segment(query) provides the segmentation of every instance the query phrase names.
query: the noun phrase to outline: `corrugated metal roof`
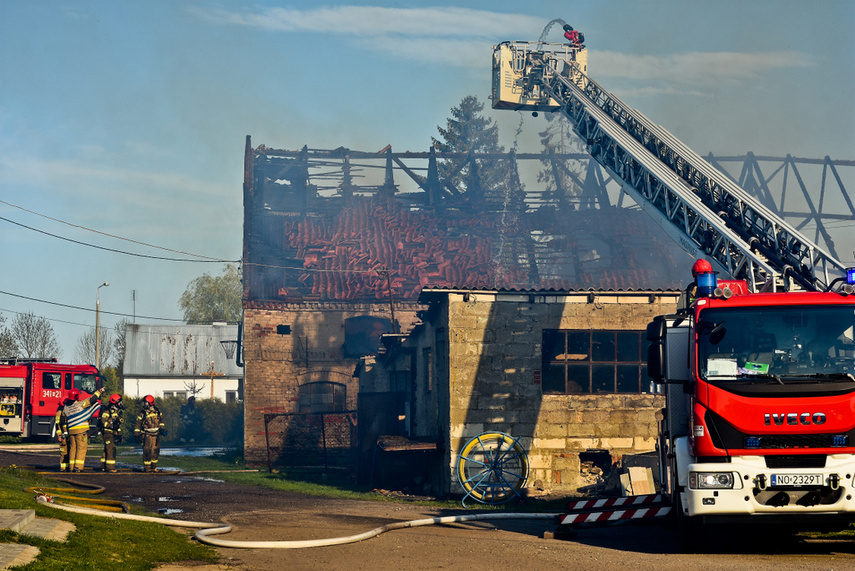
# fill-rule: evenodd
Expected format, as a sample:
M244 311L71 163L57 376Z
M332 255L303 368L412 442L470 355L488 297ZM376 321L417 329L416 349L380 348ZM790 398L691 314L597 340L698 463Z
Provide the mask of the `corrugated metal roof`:
M228 359L221 341L238 341L238 326L226 324L202 325L181 325L175 326L159 325L129 324L126 328L126 348L124 366L124 376L132 377L200 377L210 373L212 361L215 373L230 377L243 377L243 368L236 366L234 354Z

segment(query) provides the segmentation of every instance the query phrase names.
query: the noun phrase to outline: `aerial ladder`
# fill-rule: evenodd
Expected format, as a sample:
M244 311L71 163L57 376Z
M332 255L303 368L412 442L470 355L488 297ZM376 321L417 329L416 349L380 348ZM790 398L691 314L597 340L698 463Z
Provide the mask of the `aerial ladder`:
M751 292L790 290L823 291L846 270L843 265L666 130L604 89L587 75L587 53L582 34L565 25L566 44L512 41L494 46L492 107L496 109L555 112L560 111L571 123L575 132L586 144L587 152L622 185L622 189L673 239L694 258L708 258L718 272L736 280L745 280Z

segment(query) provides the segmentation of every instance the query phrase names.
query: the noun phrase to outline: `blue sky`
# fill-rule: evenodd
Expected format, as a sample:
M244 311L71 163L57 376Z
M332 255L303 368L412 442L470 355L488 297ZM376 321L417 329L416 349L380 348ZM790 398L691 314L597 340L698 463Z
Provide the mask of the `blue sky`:
M204 272L219 274L223 264L162 261L98 249L24 229L20 224L86 244L145 255L186 258L185 252L216 259L238 260L242 245L242 177L245 140L281 149L348 147L361 150L425 151L454 106L469 94L489 103L491 46L505 40L537 40L550 20L561 18L586 34L590 76L699 152L855 159L855 39L855 3L848 0L789 1L785 0L627 0L511 2L378 2L24 1L0 0L0 218L0 234L5 270L0 277L0 311L10 322L18 312L33 312L51 319L67 361L73 359L78 338L94 325L95 289L106 280L112 285L99 290L103 325L109 327L122 315L181 320L178 299L190 281ZM499 124L503 145L510 148L520 116L510 112L489 112ZM537 151L536 134L543 124L526 115L519 150ZM553 26L545 40L561 42L560 26ZM848 227L848 244L855 244L855 227Z

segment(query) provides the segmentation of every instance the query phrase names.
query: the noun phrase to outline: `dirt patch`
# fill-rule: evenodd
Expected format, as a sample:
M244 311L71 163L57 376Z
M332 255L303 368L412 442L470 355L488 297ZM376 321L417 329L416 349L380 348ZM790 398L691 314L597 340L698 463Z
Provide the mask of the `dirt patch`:
M475 569L545 569L564 568L595 569L624 568L665 571L689 568L714 571L739 568L781 571L809 568L855 568L855 548L851 542L817 542L784 538L768 546L752 544L718 546L713 557L706 553L682 553L675 530L662 525L639 525L581 530L573 541L542 540L543 532L556 530L550 520L495 520L451 523L396 530L357 543L304 549L217 548L222 558L218 565L191 561L162 565L159 571L243 571L340 569L357 570L470 568ZM236 541L271 541L314 540L359 534L390 523L461 514L479 514L479 510L438 509L407 503L384 501L362 501L321 498L225 483L214 473L195 474L126 472L111 475L88 471L72 479L105 487L105 496L139 505L154 513L169 509L167 518L232 524L233 532L215 537ZM55 470L56 459L53 454L19 454L0 451L0 464L26 466L40 470ZM177 528L189 536L195 530Z

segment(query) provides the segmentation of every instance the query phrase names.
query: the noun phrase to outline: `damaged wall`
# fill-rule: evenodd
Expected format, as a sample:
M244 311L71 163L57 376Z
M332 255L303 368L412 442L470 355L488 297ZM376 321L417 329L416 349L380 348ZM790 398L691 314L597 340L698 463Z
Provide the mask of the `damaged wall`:
M243 283L244 287L245 451L247 462L266 461L264 413L294 413L311 409L308 400L328 398L315 394L311 386L332 386L350 411L354 409L359 386L349 378L366 344L354 341L360 349L347 350L346 329L378 327L374 333L408 333L417 319L418 298L424 287L487 288L613 288L666 287L680 285L675 258L685 255L668 240L659 238L647 214L611 205L601 178L578 179L578 186L561 193L524 192L517 179L507 191L516 200L476 200L437 177L437 161L445 161L450 172L465 162L483 160L475 155L390 153L372 154L346 150L284 152L262 146L252 149L248 137L245 158ZM513 171L522 156L510 153L483 159L510 163ZM386 161L379 181L372 185L369 162ZM418 190L404 193L394 175L401 172ZM412 417L417 426L436 425L436 419ZM414 157L429 166L421 168L405 164ZM555 160L572 161L580 157L568 155ZM531 155L528 160L541 160L543 155Z
M420 380L413 385L418 392L412 398L413 438L430 434L437 438L444 455L437 469L441 474L442 488L438 493L462 493L455 472L458 453L468 440L483 432L500 431L520 439L530 458L530 482L540 480L546 488L571 492L588 483L581 475L580 455L592 450L603 450L616 457L654 450L658 419L665 399L642 382L634 393L588 391L567 394L544 389L545 368L554 355L544 359L544 331L571 330L643 332L654 316L675 312L680 292L503 292L427 289L420 298L432 305L425 322L399 348L414 357L416 379L424 379L432 366L436 370L432 388ZM391 375L387 372L368 374L363 381L370 391L372 382L384 383ZM374 366L401 366L394 349ZM418 359L423 355L431 355L431 364Z

